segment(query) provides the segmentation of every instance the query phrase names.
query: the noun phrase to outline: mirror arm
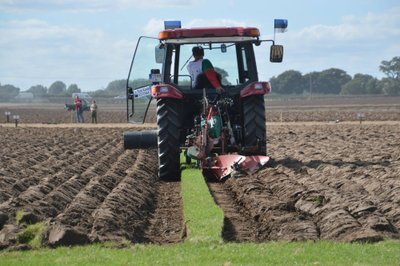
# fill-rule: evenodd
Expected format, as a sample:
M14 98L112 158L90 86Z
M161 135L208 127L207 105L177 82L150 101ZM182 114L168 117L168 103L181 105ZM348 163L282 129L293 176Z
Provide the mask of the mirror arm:
M260 43L265 42L272 42L272 45L275 45L275 41L271 39L268 39L264 40L258 40L256 41Z

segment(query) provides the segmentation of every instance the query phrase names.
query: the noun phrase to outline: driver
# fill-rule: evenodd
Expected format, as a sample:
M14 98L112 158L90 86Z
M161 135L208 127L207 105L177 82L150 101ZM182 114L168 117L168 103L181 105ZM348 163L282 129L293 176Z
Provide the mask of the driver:
M213 66L211 62L207 59L203 59L204 55L204 49L200 46L196 46L192 48L192 52L194 60L188 63L187 69L192 79L192 88L197 89L201 89L205 87L212 87L216 89L217 93L224 92L222 87L218 76L219 74L215 71Z

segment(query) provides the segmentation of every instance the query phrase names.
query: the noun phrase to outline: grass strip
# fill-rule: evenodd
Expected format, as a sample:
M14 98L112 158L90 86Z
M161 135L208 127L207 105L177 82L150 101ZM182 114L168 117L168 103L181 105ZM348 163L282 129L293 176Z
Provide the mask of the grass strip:
M79 247L62 247L55 249L42 249L23 252L0 252L0 265L4 266L13 265L336 265L399 265L400 259L400 241L390 240L373 244L339 243L329 241L307 242L272 242L259 244L253 243L223 243L199 242L195 243L190 241L175 245L136 245L123 249L114 249L105 247L101 244L97 244Z
M213 198L210 193L207 185L200 171L201 170L188 168L184 170L182 174L181 189L183 203L184 215L187 231L187 236L186 241L197 243L197 242L218 243L222 242L221 235L224 215L222 210L216 205Z

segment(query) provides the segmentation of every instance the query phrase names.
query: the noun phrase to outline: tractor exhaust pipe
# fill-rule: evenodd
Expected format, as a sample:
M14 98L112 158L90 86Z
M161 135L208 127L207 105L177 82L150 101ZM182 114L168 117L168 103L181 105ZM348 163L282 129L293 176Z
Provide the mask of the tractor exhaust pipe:
M124 149L146 149L157 148L158 144L157 140L158 134L157 130L145 130L141 131L135 131L125 132L123 133L124 145Z

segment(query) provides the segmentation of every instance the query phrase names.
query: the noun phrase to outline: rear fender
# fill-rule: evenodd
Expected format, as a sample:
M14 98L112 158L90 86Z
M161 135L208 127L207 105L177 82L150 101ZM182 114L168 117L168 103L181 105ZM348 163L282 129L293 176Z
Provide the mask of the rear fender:
M158 85L153 85L151 89L151 94L153 98L158 99L162 98L166 98L183 99L183 95L181 91L171 85L167 84L156 84Z
M263 82L259 81L261 82L253 82L248 85L242 89L240 93L240 97L243 98L253 95L263 95L267 94L271 91L271 87L269 82Z

